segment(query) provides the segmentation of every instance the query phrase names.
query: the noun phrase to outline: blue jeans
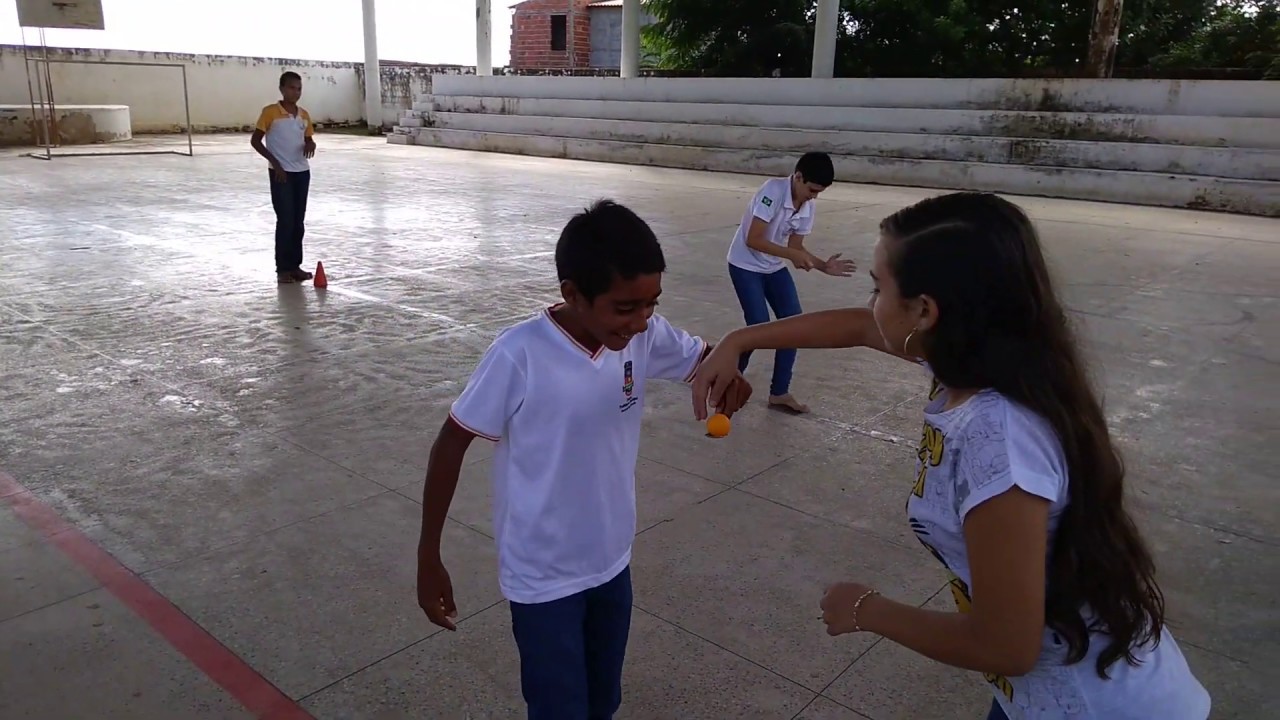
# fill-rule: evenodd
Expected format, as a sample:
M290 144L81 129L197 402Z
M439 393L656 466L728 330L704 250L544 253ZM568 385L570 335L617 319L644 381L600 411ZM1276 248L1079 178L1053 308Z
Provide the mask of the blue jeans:
M632 588L630 571L628 567L607 583L555 601L533 604L510 603L514 635L520 655L522 693L527 705L529 720L610 720L621 705L621 681L632 610Z
M796 287L789 271L785 268L769 273L761 273L743 269L729 264L729 274L743 311L745 323L749 326L770 321L770 307L777 320L802 313ZM770 396L780 396L788 393L797 354L796 349L777 349L770 388ZM745 372L752 354L748 351L739 358L739 370Z
M300 270L303 259L303 239L305 232L305 217L309 192L310 171L286 173L286 181L282 183L277 181L272 171L268 171L273 207L277 218L275 234L275 253L276 271L281 274Z

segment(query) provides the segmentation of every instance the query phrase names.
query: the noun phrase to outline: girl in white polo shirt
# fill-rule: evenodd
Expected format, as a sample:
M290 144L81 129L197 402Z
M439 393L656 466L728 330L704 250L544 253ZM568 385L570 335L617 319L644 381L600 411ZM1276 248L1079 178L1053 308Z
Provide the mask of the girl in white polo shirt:
M698 415L735 373L738 353L755 349L869 347L924 363L936 379L925 412L917 469L906 484L908 521L921 543L947 568L957 612L937 612L890 600L860 581L831 586L820 602L828 633L874 632L939 662L980 672L994 691L990 720L1203 720L1209 715L1210 697L1192 674L1168 629L1152 558L1122 502L1124 469L1046 266L1035 229L1020 208L991 194L957 193L928 199L886 218L874 255L872 308L819 312L735 331L705 360L693 387Z
M647 380L688 381L708 348L703 341L677 329L655 312L666 260L649 225L625 207L604 200L567 223L554 254L564 302L502 332L484 355L433 445L427 473L418 564L418 600L432 623L453 630L456 611L450 579L440 557L440 538L466 450L475 436L498 443L493 461L493 523L498 550L500 587L510 603L514 635L520 653L522 689L530 720L607 720L620 706L622 668L629 631L632 596L629 564L636 527L635 473ZM720 409L729 415L747 400L751 388L738 376Z

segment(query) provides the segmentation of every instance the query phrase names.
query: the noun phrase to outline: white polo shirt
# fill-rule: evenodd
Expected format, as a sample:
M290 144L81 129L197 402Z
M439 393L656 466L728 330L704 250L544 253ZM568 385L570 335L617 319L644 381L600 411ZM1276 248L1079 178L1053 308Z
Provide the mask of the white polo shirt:
M503 331L486 352L450 413L455 422L478 436L498 443L493 461L493 521L499 558L499 584L506 599L523 604L550 602L609 582L629 565L636 528L635 476L647 379L690 381L706 347L703 341L671 326L661 315L653 315L645 332L635 336L621 353L602 348L593 354L571 338L546 311Z
M729 264L742 269L767 274L784 268L786 261L781 258L752 250L747 244L747 236L754 217L768 223L766 241L785 247L791 235L807 236L812 232L815 210L815 200L808 201L797 211L794 207L791 191L791 176L767 180L754 196L743 218L732 242L727 257Z
M310 169L309 162L305 156L305 141L314 136L314 128L309 113L299 105L297 115L292 115L278 102L264 107L255 126L258 131L264 132L264 144L286 172L304 172Z

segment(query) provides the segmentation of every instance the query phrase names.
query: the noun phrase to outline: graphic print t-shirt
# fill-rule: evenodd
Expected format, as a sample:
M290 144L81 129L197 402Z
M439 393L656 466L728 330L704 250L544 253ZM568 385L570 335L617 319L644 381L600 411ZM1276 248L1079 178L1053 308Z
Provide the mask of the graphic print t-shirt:
M968 612L972 603L970 569L963 532L963 520L974 507L1015 487L1050 501L1050 548L1068 499L1068 475L1066 461L1054 430L1041 416L993 391L983 391L957 407L946 411L946 390L935 384L925 418L918 454L919 462L907 507L911 525L921 543L949 570L951 591L959 612ZM1142 664L1133 667L1122 660L1110 667L1108 681L1097 676L1094 662L1109 640L1105 634L1093 634L1088 653L1080 663L1065 665L1067 644L1046 626L1040 656L1033 671L1023 677L984 676L1010 720L1203 720L1209 716L1210 696L1191 673L1173 637L1165 629L1157 647L1141 648L1135 653Z

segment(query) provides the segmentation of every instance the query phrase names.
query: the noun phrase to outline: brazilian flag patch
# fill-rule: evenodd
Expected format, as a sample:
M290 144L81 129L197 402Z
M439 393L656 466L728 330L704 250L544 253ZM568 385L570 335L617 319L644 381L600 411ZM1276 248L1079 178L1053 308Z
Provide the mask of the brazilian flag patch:
M771 198L767 197L763 197L761 202L767 207L771 207L772 206L772 202Z

